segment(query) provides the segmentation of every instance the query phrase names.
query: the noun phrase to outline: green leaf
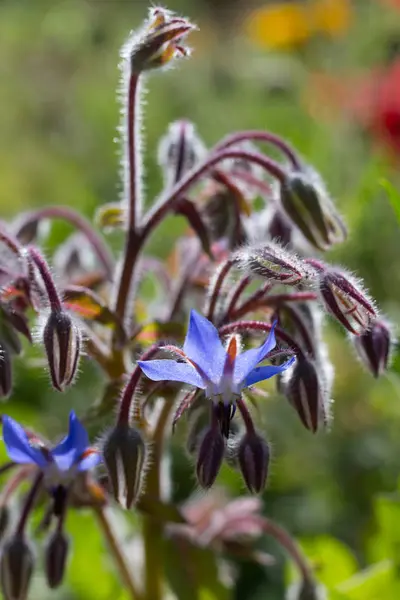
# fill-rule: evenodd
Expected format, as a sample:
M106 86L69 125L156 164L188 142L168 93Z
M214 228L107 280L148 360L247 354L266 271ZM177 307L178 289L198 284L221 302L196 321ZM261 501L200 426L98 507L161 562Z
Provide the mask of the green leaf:
M396 582L396 574L392 561L386 560L369 567L358 573L348 580L337 587L337 591L341 594L348 600L398 600L400 593L400 586L398 580Z
M311 539L300 540L300 544L304 551L307 557L311 562L315 569L318 580L329 588L335 586L339 583L347 579L357 572L358 567L357 562L354 556L345 544L329 536L321 536Z

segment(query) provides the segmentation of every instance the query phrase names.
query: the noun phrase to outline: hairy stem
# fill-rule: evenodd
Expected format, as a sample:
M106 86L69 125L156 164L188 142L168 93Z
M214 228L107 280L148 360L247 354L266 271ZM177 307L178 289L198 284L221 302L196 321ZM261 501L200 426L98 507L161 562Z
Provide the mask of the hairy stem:
M53 311L62 312L62 305L61 300L53 280L50 270L46 261L42 256L39 251L32 247L29 247L28 252L31 259L37 268L40 274L44 284L50 305L51 310Z
M35 501L42 485L44 475L41 470L36 476L29 492L26 499L19 521L17 525L16 534L22 536L24 533L29 515L33 509Z
M60 206L49 206L24 214L18 228L21 229L31 223L45 219L58 219L66 221L70 223L84 235L92 247L107 276L107 279L111 280L114 273L114 263L113 258L106 244L92 226L90 222L79 213L68 207Z
M222 326L219 330L221 336L237 332L243 332L256 331L268 333L272 330L272 325L265 322L259 321L242 320ZM303 357L304 355L303 351L292 337L279 327L275 327L275 336L288 345L291 350L293 350L296 355Z
M227 259L220 267L211 285L210 296L208 305L208 309L205 311L209 321L213 322L215 314L215 310L221 290L223 284L225 279L229 273L235 262L231 259Z
M121 577L121 579L131 599L132 600L140 600L141 596L138 591L135 583L132 578L131 574L124 557L120 549L120 544L115 537L109 522L102 507L95 503L94 503L92 507L97 519L98 523L107 542L112 555Z

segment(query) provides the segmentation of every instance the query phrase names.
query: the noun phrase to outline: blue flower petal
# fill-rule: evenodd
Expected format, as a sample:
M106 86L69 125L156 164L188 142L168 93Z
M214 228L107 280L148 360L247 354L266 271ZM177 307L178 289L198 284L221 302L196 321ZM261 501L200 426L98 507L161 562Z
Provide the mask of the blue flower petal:
M279 366L266 366L256 367L246 378L243 387L247 387L270 378L286 370L295 362L296 358L292 357L291 359Z
M41 468L49 464L42 452L37 448L35 448L30 445L28 437L24 429L14 420L7 416L3 416L3 438L6 448L7 454L12 461L21 464L36 464Z
M203 389L206 387L206 383L194 367L187 363L179 363L173 360L160 360L138 361L138 364L146 376L153 381L176 381L186 383Z
M79 462L78 466L78 470L81 471L86 471L91 469L95 467L100 463L102 459L101 454L97 453L99 452L92 451Z
M58 466L62 470L67 470L78 461L80 456L85 452L89 445L89 440L87 432L76 416L75 412L71 410L69 422L69 433L51 452Z
M233 381L236 386L240 385L257 365L266 358L269 353L275 348L276 342L274 330L277 322L275 321L269 334L265 342L258 348L249 350L242 353L236 358L234 368Z
M184 344L183 349L186 355L197 365L211 382L218 383L222 375L226 357L226 352L222 344L217 330L213 324L207 319L194 310L191 310L188 330Z

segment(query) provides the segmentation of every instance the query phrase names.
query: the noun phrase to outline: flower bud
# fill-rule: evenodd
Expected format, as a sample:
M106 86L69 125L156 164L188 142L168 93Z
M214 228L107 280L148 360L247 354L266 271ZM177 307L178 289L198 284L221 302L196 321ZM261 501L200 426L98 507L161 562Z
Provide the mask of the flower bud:
M0 397L4 398L8 397L12 389L12 365L10 353L6 345L0 344Z
M211 240L217 241L227 237L229 248L234 248L239 246L245 242L246 238L246 234L243 227L241 216L244 199L239 189L231 184L229 187L221 185L212 180L197 198L202 208L201 213L204 220L208 228Z
M158 152L158 161L163 171L166 186L169 187L177 182L204 156L206 149L204 144L198 135L194 125L189 121L182 119L171 123L166 134L160 141Z
M300 230L304 236L312 245L321 250L326 250L335 244L343 242L346 238L347 233L344 224L328 194L323 182L317 173L312 169L308 167L302 170L289 173L281 188L281 203L287 215Z
M255 493L261 493L265 487L268 473L268 469L270 457L270 452L268 444L266 440L254 431L249 431L243 436L238 449L238 458L241 471L246 485L250 492Z
M66 535L61 531L56 531L51 536L45 550L45 573L47 581L49 587L53 589L59 586L62 582L64 576L68 553L69 545L69 541Z
M8 528L10 521L10 512L9 508L5 505L0 505L0 540L3 538Z
M196 472L199 483L203 488L207 489L212 486L216 478L221 467L225 452L225 440L218 427L214 423L206 431L199 446L198 452Z
M304 426L315 434L321 422L325 422L327 418L324 393L314 362L306 358L299 357L295 364L288 382L285 388L285 394L290 402L297 412Z
M141 492L146 460L146 445L142 434L138 429L125 424L118 424L106 438L103 448L103 459L109 475L115 499L129 509L133 503L137 501Z
M52 311L49 316L43 332L43 339L49 365L51 378L53 385L57 390L62 391L71 384L77 371L78 363L80 355L81 343L81 335L79 329L69 315L64 311Z
M307 274L308 270L297 256L289 252L277 243L270 242L270 243L260 246L246 248L238 252L236 256L238 267L244 270L245 272L254 274L267 279L271 282L286 284L291 284L300 282Z
M0 560L0 570L1 586L5 600L26 600L34 565L34 555L27 541L21 536L16 535L7 541L2 548Z
M360 358L369 371L377 378L384 373L388 366L391 346L391 333L387 324L381 320L377 320L372 324L371 328L360 335L353 338L355 348Z
M291 243L292 237L292 233L293 229L289 221L285 215L281 210L275 210L271 216L268 226L268 232L271 239L276 241L285 246Z
M132 71L136 73L152 69L161 67L168 63L174 58L179 55L184 56L189 53L189 49L181 45L182 41L190 31L194 29L193 25L185 19L176 17L170 12L164 9L158 8L153 8L150 13L150 21L145 29L136 37L129 39L122 53L123 57L130 59Z
M355 281L348 273L335 269L328 268L319 272L319 289L323 303L328 311L351 333L358 336L368 330L377 316L372 302L363 289L359 282Z

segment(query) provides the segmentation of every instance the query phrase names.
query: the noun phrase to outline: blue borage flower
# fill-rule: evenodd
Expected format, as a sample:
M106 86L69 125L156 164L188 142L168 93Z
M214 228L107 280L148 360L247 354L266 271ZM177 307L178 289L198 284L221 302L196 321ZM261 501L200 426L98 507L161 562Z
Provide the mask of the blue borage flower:
M217 330L213 324L194 310L190 314L189 327L182 351L179 352L185 362L167 359L144 361L139 361L138 364L146 376L153 381L175 381L185 383L204 390L207 398L211 399L217 408L222 431L227 438L229 434L229 424L234 415L236 408L236 403L241 397L242 390L252 385L270 378L288 369L295 360L295 356L280 366L258 366L276 346L276 341L274 331L276 323L273 324L271 331L265 342L258 348L248 350L240 354L236 336L231 336L225 349L222 343Z
M25 429L13 419L7 416L2 416L3 428L3 438L8 456L14 463L36 466L43 471L45 485L55 497L65 496L65 492L74 482L78 474L93 468L101 462L101 456L97 451L90 447L88 435L85 429L76 416L75 412L71 411L69 421L69 433L61 442L51 449L38 438L32 435L28 435Z

